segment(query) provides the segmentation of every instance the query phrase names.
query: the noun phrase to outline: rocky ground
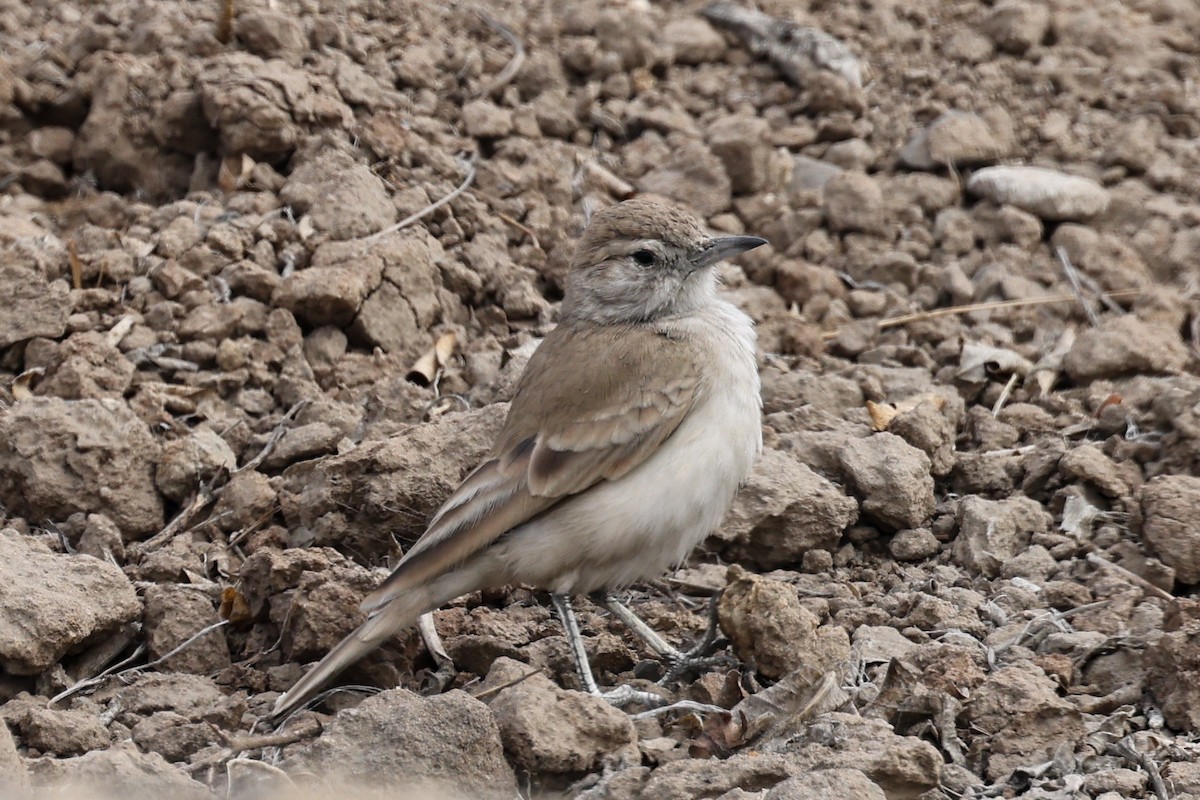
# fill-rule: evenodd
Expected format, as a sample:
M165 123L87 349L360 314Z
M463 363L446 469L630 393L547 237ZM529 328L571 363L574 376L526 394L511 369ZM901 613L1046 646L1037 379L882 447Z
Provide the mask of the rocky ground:
M347 784L387 797L790 798L1200 798L1200 92L1200 7L1189 0L759 2L762 11L816 25L848 43L863 77L818 70L792 76L701 16L702 4L599 0L574 3L231 0L227 38L218 1L0 2L0 408L0 783L7 798L75 789L90 797L345 796ZM543 595L521 587L463 598L435 615L456 673L439 667L412 631L343 676L358 687L276 729L264 718L276 696L359 621L356 606L491 440L524 360L554 319L572 243L589 211L637 192L686 202L718 231L755 233L771 240L726 271L729 294L759 322L767 450L726 524L681 571L631 594L633 607L681 646L701 637L711 599L736 664L659 689L666 697L728 708L630 716L578 692L565 641ZM584 604L580 620L602 682L653 687L661 669L617 621Z

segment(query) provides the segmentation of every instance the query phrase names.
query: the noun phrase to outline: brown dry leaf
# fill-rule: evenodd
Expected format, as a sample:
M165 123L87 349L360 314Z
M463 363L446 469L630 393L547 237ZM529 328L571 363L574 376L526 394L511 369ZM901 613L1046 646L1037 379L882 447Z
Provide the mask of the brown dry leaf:
M946 401L944 396L933 393L926 393L895 403L882 404L867 400L866 407L871 418L873 430L877 432L887 431L895 417L912 410L926 402L933 404L936 409L940 411L944 408Z
M249 624L254 618L247 600L243 594L232 586L223 588L221 595L221 600L219 608L219 614L221 618L229 621L232 625L239 626Z
M783 737L820 714L837 709L846 703L850 697L840 688L837 674L832 671L821 673L812 667L802 666L782 678L769 688L747 697L730 712L744 721L744 740L748 741L764 734L768 729L772 729L772 738Z
M1123 396L1117 393L1109 394L1101 403L1094 414L1096 418L1100 417L1102 413L1107 407L1115 405L1121 405L1123 402Z
M457 345L457 335L452 331L441 335L432 347L415 362L406 375L407 380L423 387L431 386L452 355Z
M882 432L887 431L891 423L899 413L895 405L875 403L874 401L866 400L866 407L872 422L872 429L877 432Z
M701 728L688 745L689 756L693 758L729 758L745 741L746 719L739 713L725 712L718 714L714 713L706 715Z
M82 262L78 254L75 240L72 237L67 243L68 262L72 278L72 285L74 289L82 289Z
M40 378L45 372L45 367L36 367L25 371L18 375L13 381L11 386L11 390L14 400L19 402L32 396L32 385L35 378Z
M1034 368L1033 363L1013 350L977 343L964 343L960 358L960 367L956 376L972 383L983 383L989 380L992 376L1016 374L1020 376L1028 375Z
M1062 362L1074 343L1076 337L1074 328L1067 328L1062 333L1052 348L1041 357L1028 377L1026 382L1033 381L1038 390L1038 396L1046 396L1057 380L1062 368Z
M220 165L217 178L218 186L225 192L229 193L241 188L255 166L254 160L246 154L228 156L223 159Z
M306 241L314 235L316 231L315 226L310 216L306 214L298 222L296 226L296 233L302 242Z

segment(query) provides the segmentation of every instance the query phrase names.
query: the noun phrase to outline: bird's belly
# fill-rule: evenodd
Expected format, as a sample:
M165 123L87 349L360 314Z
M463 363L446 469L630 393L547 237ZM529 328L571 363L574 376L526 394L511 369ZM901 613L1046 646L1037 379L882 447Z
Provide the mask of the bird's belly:
M507 568L514 582L530 583L556 592L580 593L617 588L658 575L672 565L682 562L700 541L717 528L761 449L761 427L756 374L753 381L730 381L713 388L658 451L621 479L596 485L507 535L493 550Z

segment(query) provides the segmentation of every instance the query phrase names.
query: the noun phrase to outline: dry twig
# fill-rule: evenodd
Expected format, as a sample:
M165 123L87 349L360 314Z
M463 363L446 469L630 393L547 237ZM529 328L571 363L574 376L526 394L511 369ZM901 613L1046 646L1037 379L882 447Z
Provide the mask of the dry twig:
M480 9L474 9L476 14L491 28L504 38L514 50L513 56L501 71L484 87L479 92L480 96L490 96L499 93L513 80L523 66L526 56L526 52L523 44L513 31Z
M897 316L881 320L877 326L881 329L900 326L914 322L981 311L1035 306L1074 301L1076 297L1072 294L1061 294L1052 296L1001 301L994 301L930 310ZM1131 298L1141 294L1141 289L1129 289L1106 293L1106 297L1117 299ZM830 334L825 335L832 338Z
M422 219L455 199L468 189L474 181L476 174L476 154L472 153L467 162L468 166L467 173L462 182L453 190L441 198L396 223L373 234L362 237L358 240L369 245L390 234L403 229Z

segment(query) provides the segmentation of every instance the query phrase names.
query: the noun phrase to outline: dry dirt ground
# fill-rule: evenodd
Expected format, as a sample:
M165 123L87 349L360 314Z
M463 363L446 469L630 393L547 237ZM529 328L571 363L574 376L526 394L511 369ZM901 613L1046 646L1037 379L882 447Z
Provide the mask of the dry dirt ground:
M1200 798L1200 144L1200 7L1192 0L761 1L762 11L817 26L843 40L861 62L864 85L812 69L794 81L687 2L502 2L233 0L231 38L221 43L218 0L0 1L0 574L0 795L44 798L71 786L88 797L347 797L347 786L372 786L379 797L798 798ZM770 238L724 274L730 294L759 322L766 452L726 524L682 570L630 594L634 608L681 646L700 638L712 596L732 664L658 688L668 698L727 708L629 716L581 693L545 596L521 587L463 598L435 616L456 672L438 665L412 631L343 676L357 687L275 729L264 718L275 697L358 621L356 606L490 441L528 352L553 324L571 244L588 212L635 192L686 202L715 229ZM615 619L585 604L581 623L602 683L654 687L662 669Z

